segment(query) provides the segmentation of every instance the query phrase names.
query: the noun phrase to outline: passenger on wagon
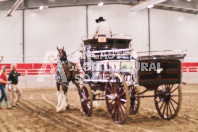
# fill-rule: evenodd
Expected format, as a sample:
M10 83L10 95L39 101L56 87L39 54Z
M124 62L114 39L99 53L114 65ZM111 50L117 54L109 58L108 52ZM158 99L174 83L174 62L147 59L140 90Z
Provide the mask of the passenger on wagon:
M7 78L6 71L7 73L7 69L8 67L3 65L1 68L2 71L0 73L0 88L2 96L1 95L0 102L0 110L1 108L1 107L3 99L5 100L7 107L8 109L12 108L9 106L9 103L7 99L7 97L5 85L10 83Z
M24 76L24 75L17 72L16 70L17 66L16 64L12 64L12 71L10 72L8 80L11 81L11 103L12 107L16 107L20 106L19 104L22 92L19 86L18 85L18 76ZM17 97L16 95L16 100L14 96L14 95L16 91Z
M102 18L104 17L98 17L100 18L96 19L96 23L98 23L98 26L97 26L95 34L93 38L95 38L96 35L106 35L104 36L111 35L112 37L112 33L110 25L105 21L107 20Z

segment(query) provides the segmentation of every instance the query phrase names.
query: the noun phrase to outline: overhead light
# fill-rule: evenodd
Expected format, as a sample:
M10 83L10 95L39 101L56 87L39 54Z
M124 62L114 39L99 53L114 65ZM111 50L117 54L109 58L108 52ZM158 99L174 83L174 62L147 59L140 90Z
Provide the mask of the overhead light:
M152 5L153 7L156 3L157 4L167 1L168 0L147 0L143 2L139 2L141 3L135 5L131 7L131 11L134 12L147 8L150 8L148 7Z
M153 8L153 5L149 5L148 8Z
M44 6L40 6L39 9L39 10L43 10L44 8Z
M41 6L40 5L39 10L47 9L49 7L47 6Z
M98 6L103 6L104 4L101 0L98 4Z
M193 0L188 0L186 1L191 2Z

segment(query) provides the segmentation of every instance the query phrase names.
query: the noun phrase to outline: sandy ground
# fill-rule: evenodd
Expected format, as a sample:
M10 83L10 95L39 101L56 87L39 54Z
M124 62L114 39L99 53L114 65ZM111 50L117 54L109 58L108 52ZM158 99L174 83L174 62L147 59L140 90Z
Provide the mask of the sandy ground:
M105 105L103 110L99 110L95 108L91 117L82 116L84 115L80 111L79 97L76 90L69 89L68 93L68 97L70 108L64 112L60 113L55 113L55 106L57 101L56 92L55 88L48 89L44 88L21 89L23 90L23 97L21 103L21 107L15 108L11 110L7 110L3 102L3 109L0 110L0 132L54 132L77 131L129 131L136 131L140 132L149 131L157 131L155 132L164 131L198 131L198 85L182 85L183 97L182 106L178 116L174 119L170 121L167 121L160 118L156 111L153 98L145 98L141 99L141 103L139 113L135 115L129 115L126 122L124 124L120 125L113 123L109 117L105 107ZM153 94L153 91L152 91L147 94Z

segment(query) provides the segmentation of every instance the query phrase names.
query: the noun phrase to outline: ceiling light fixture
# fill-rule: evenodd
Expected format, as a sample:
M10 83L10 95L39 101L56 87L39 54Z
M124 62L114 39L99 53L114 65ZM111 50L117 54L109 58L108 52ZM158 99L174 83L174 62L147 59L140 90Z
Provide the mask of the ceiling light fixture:
M153 5L149 5L148 8L153 8Z
M46 9L50 7L46 6L40 6L39 9L40 10Z
M44 8L44 6L40 6L39 9L39 10L43 10Z
M98 4L98 6L103 6L104 4L101 0Z

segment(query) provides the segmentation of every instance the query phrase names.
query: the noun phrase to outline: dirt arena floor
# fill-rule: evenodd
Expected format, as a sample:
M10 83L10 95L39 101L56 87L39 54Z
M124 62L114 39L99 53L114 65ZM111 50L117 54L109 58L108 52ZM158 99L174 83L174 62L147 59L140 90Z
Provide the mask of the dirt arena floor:
M23 97L21 103L21 107L15 108L11 110L7 110L4 102L3 105L4 108L0 110L0 132L46 132L85 131L100 131L104 132L109 131L145 132L150 131L155 131L157 132L162 131L166 132L169 131L173 132L178 131L191 131L193 132L198 131L198 85L182 85L183 97L182 106L178 116L174 119L170 121L167 121L160 118L156 111L153 98L142 98L139 113L136 115L129 115L126 122L122 125L114 124L108 116L108 114L105 107L102 111L95 108L91 117L87 117L82 114L80 110L79 98L77 94L77 91L70 88L68 92L68 98L70 107L67 111L60 113L55 113L55 105L57 104L56 89L54 88L49 89L43 88L22 89L23 91ZM152 94L153 92L147 93Z

